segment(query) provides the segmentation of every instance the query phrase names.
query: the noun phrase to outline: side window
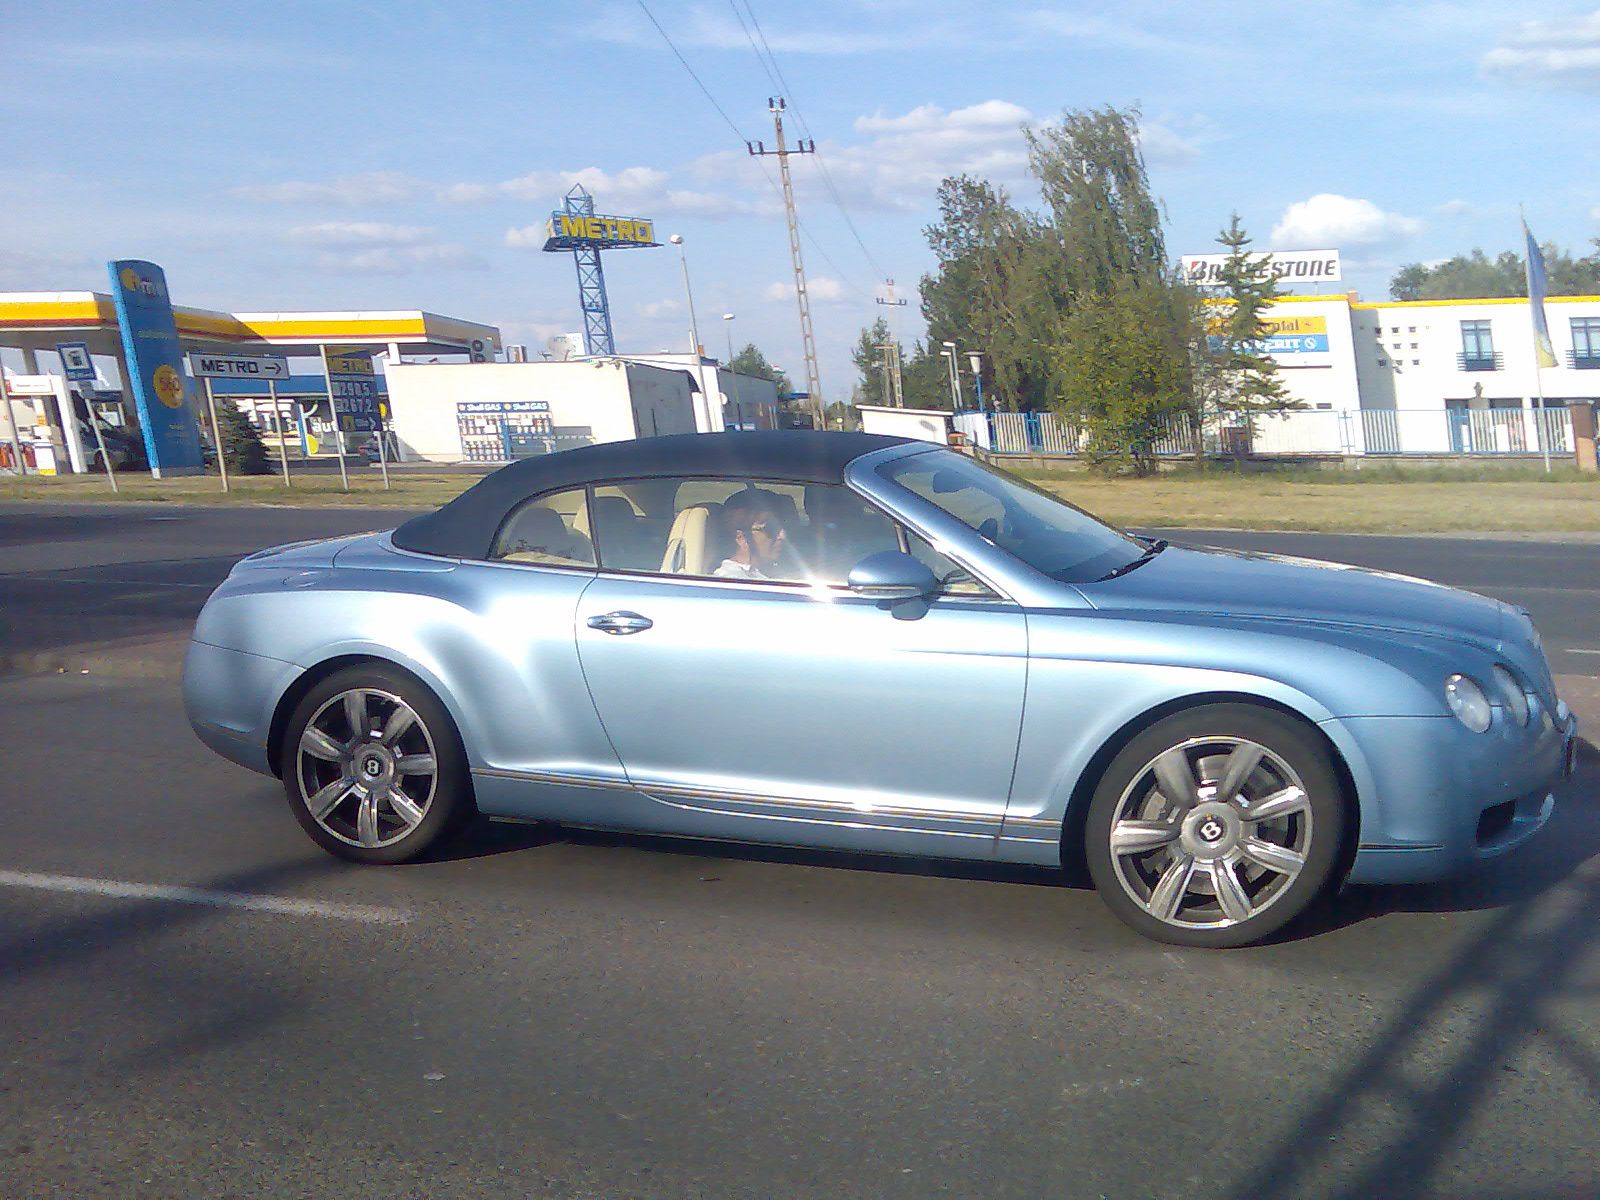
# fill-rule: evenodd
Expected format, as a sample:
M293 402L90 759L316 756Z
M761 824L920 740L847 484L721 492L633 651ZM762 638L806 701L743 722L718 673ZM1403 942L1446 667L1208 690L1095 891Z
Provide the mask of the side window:
M589 523L584 488L578 488L533 498L512 511L504 521L489 556L495 560L574 566L594 566L596 562L592 541L583 531Z
M864 557L881 551L901 549L895 523L848 488L832 485L808 485L803 492L803 521L790 539L790 549L802 578L810 582L843 585L851 568Z
M672 522L671 488L664 488L660 480L641 480L596 486L590 495L589 532L595 543L601 566L607 569L644 572L660 571Z

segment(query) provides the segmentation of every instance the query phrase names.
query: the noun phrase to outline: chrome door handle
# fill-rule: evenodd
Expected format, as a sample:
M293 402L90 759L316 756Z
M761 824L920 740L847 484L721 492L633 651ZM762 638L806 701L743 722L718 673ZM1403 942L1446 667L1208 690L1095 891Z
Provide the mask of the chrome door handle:
M618 611L590 617L587 621L587 626L615 635L623 635L637 633L651 628L653 623L650 619L630 611Z

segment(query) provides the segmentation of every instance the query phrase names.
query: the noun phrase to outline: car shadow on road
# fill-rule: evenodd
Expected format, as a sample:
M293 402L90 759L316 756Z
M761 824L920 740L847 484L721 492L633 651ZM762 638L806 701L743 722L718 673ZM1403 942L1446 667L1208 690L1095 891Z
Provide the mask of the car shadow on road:
M1469 1194L1442 1177L1464 1143L1487 1136L1484 1112L1503 1089L1543 1074L1550 1059L1581 1081L1579 1089L1600 1104L1600 1047L1574 1014L1592 1008L1600 917L1600 859L1591 858L1551 887L1527 893L1498 911L1452 953L1447 962L1400 1003L1381 1031L1298 1116L1226 1195L1231 1200L1371 1200L1405 1200ZM1547 1152L1526 1154L1512 1167L1528 1176L1534 1189L1484 1192L1485 1196L1595 1195L1596 1180L1575 1178L1593 1167Z

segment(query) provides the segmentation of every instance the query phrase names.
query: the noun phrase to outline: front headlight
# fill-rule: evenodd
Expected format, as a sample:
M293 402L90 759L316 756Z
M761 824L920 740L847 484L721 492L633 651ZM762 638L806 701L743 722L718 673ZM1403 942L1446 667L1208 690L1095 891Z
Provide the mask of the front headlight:
M1492 669L1491 675L1495 686L1507 710L1519 726L1526 726L1530 716L1530 707L1526 691L1518 677L1507 667L1497 664Z
M1492 708L1481 686L1468 676L1457 673L1448 677L1444 686L1445 696L1449 707L1457 719L1470 730L1477 733L1486 732L1490 727L1492 716Z

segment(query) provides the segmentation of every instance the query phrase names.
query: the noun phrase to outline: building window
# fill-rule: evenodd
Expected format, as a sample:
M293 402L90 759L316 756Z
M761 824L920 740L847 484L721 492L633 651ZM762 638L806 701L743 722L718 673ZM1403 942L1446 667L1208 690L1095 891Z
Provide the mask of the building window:
M1490 320L1462 320L1460 324L1463 349L1457 360L1461 370L1468 371L1491 371L1501 369L1501 356L1494 351Z
M1578 369L1600 369L1600 317L1570 318L1572 349L1569 356L1571 367Z

